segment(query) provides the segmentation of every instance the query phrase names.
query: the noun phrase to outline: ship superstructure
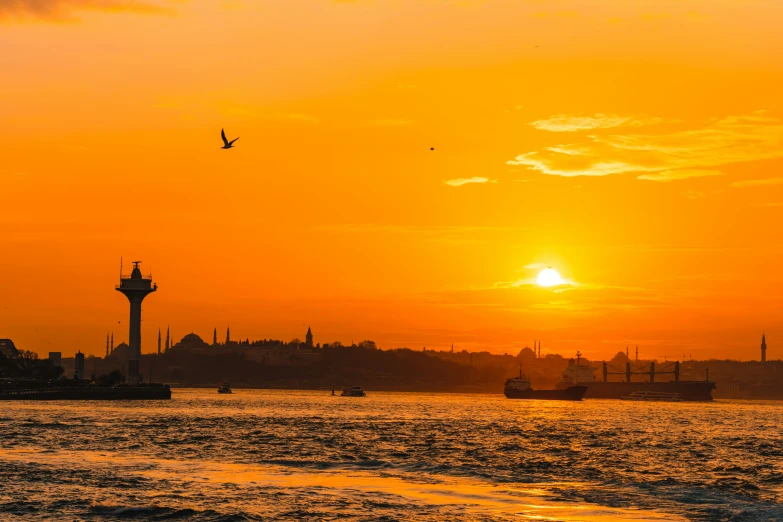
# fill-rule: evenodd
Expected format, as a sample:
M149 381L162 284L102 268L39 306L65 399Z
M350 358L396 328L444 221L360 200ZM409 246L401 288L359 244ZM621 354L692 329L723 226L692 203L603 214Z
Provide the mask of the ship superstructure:
M586 390L584 386L578 385L565 387L564 389L546 390L534 390L529 379L523 376L521 366L519 375L506 380L504 388L504 393L507 398L512 399L529 399L552 400L581 400Z

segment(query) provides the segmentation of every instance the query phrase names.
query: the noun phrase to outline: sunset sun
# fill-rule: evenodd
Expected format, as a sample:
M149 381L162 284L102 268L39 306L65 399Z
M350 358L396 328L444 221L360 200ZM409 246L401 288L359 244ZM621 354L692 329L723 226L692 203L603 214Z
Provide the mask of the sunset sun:
M552 268L548 267L539 273L537 280L538 285L543 287L547 287L556 286L562 284L563 282L558 272Z

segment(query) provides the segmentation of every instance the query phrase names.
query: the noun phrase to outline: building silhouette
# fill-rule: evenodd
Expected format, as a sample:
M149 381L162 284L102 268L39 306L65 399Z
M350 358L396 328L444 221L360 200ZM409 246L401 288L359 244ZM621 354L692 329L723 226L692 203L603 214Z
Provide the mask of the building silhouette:
M151 276L143 277L139 267L140 261L133 261L134 267L130 277L123 277L121 273L120 285L116 286L116 290L124 294L130 302L129 350L128 359L128 383L132 385L138 384L140 380L139 368L141 353L141 307L143 299L148 295L157 290L157 285L152 283Z
M761 362L764 363L766 362L766 355L767 347L765 338L765 334L762 335L761 350Z
M158 355L161 355L161 332L160 328L159 328L157 344L157 351Z
M49 362L52 367L62 367L62 352L48 352L48 358Z
M85 361L84 354L79 351L75 356L74 379L77 380L83 380L85 377Z
M114 359L120 361L124 364L130 357L130 348L128 344L124 342L120 342L109 355Z
M11 358L16 358L18 355L18 350L11 339L0 339L0 353L6 357Z
M312 348L313 346L313 335L311 331L311 329L308 325L308 329L306 335L306 340L305 342L307 346Z

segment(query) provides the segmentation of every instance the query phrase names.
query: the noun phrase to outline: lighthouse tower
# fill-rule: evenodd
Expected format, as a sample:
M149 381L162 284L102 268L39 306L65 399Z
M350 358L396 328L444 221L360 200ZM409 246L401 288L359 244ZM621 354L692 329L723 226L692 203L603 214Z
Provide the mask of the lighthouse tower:
M139 383L139 369L141 350L141 307L143 299L149 294L157 290L157 285L152 283L151 276L143 277L139 267L140 261L133 261L134 267L129 277L120 276L120 285L116 286L116 290L122 293L128 298L130 305L129 345L128 366L128 384L135 385Z

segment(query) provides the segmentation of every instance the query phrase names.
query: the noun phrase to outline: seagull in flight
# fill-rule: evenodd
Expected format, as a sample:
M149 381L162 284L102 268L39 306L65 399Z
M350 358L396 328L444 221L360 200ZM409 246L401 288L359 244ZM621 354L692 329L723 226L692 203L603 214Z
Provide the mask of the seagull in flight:
M223 149L226 149L233 148L233 144L237 139L238 141L239 137L234 139L235 140L228 141L226 137L225 133L223 129L221 129L221 136L224 143Z

